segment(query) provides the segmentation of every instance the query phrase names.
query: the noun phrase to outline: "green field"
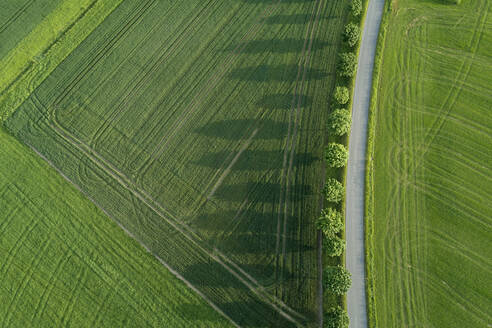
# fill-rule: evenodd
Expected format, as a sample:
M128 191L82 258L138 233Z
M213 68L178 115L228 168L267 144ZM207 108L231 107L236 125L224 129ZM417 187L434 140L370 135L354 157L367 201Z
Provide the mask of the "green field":
M6 56L9 51L16 47L18 43L22 41L50 12L60 4L64 0L41 0L37 1L31 0L3 0L0 4L0 38L2 41L0 44L0 59Z
M492 29L491 0L463 0L459 6L443 0L394 0L387 14L386 37L382 54L382 65L378 79L373 117L375 126L373 159L369 193L373 198L370 204L368 221L373 232L368 244L373 256L373 277L375 302L370 309L376 315L372 327L490 327L492 323L492 159L492 92Z
M172 274L110 220L86 198L29 149L0 129L0 277L0 327L103 327L228 327L232 326L200 297Z
M341 33L348 11L347 1L268 1L246 0L222 1L143 1L125 0L50 74L6 122L8 130L34 150L40 153L112 218L132 233L138 241L181 275L235 321L243 327L266 327L315 326L318 319L318 293L317 234L314 223L321 209L323 151L329 102Z

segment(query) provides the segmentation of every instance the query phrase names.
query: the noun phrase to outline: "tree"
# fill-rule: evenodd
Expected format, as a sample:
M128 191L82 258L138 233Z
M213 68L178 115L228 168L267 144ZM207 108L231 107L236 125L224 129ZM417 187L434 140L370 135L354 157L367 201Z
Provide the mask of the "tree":
M325 195L327 201L332 202L339 202L342 200L344 193L344 187L340 182L333 178L329 178L326 183L324 187L323 192Z
M350 130L351 124L351 115L350 111L340 108L341 109L336 109L330 114L328 123L330 131L334 134L340 136L347 134Z
M347 87L337 86L335 90L334 97L335 101L342 105L347 103L349 99L349 92Z
M344 35L347 42L350 47L354 47L358 42L360 37L360 29L358 25L351 22L345 26L345 28Z
M334 236L329 238L325 237L323 241L323 247L326 252L328 256L332 257L341 256L345 249L345 241L337 236Z
M356 17L360 15L362 10L362 1L360 0L352 0L351 5L350 4L351 8L352 15Z
M342 217L341 213L336 210L332 208L328 208L321 211L321 215L316 222L316 227L322 231L325 237L330 238L334 238L343 228L343 224Z
M348 152L346 148L342 144L334 143L333 142L328 144L325 150L325 158L327 162L330 167L338 168L343 167L347 164L348 156Z
M345 77L352 77L355 75L357 66L357 59L356 55L352 52L347 52L349 53L344 53L340 54L340 60L338 69L339 71L339 75Z
M349 319L346 311L344 310L339 306L335 308L331 308L328 312L325 313L323 323L324 321L324 327L327 328L348 328L349 324Z
M349 271L345 268L341 266L329 266L325 268L324 277L324 281L325 289L337 295L342 295L347 292L351 285L351 275Z

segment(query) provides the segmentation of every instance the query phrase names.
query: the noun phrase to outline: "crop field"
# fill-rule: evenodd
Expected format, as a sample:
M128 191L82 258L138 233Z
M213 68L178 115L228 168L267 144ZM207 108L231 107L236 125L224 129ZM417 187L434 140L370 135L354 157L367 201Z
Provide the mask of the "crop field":
M375 125L372 182L373 233L369 247L373 248L374 266L375 327L490 327L492 323L492 181L492 91L492 31L491 0L464 1L458 5L438 0L426 1L402 0L391 3L375 105Z
M59 0L54 1L42 0L26 0L22 1L2 0L0 4L0 66L2 70L0 76L0 117L2 121L20 105L27 97L76 46L123 0Z
M62 0L47 1L49 0L40 1L26 0L22 1L12 0L4 1L0 4L0 37L2 41L0 45L0 58L4 57L9 51L13 48L37 26L47 14L51 12Z
M272 327L315 326L318 320L318 292L317 233L314 224L322 204L322 161L330 94L333 87L339 41L348 10L348 1L311 0L155 1L125 0L45 79L5 123L9 131L42 156L88 196L104 212L127 230L145 247L201 293L235 323L244 327Z
M210 307L203 299L175 277L164 267L112 222L86 198L24 145L0 128L0 258L0 327L51 327L55 326L92 327L230 327L228 321Z

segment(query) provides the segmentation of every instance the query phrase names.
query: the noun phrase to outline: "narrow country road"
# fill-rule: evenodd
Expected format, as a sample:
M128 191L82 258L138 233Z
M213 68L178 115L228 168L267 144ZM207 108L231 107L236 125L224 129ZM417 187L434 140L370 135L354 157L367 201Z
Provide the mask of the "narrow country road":
M347 307L351 328L367 327L365 276L364 211L365 177L367 132L368 116L370 102L374 61L381 18L384 4L384 0L369 0L360 49L358 66L354 92L354 97L352 109L352 125L349 144L349 156L346 181L346 239L347 243L346 258L346 266L352 275L352 286L347 294Z

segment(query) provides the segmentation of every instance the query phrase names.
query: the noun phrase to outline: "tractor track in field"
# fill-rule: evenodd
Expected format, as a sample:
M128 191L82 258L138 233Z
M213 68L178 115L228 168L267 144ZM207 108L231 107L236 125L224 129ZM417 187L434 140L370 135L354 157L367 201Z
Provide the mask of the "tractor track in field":
M305 35L296 78L289 113L288 128L286 140L286 145L284 152L282 166L282 172L280 182L279 209L277 219L276 261L275 270L275 275L278 282L282 283L283 279L283 274L285 263L285 250L286 232L287 228L286 224L288 200L287 201L288 191L288 171L287 164L289 156L289 152L293 153L292 148L294 147L295 139L292 135L293 135L292 129L297 129L297 124L296 124L298 112L296 105L296 98L302 99L302 94L299 87L299 82L303 66L306 64L306 49L310 35L310 31L314 25L312 19L316 12L316 4L314 4ZM280 241L282 238L282 254L280 251ZM282 267L280 270L279 268L282 263ZM316 0L318 4L320 0Z
M226 74L231 65L237 60L235 55L239 55L248 46L248 42L240 42L249 37L254 37L265 24L265 18L273 14L276 9L277 11L282 0L279 0L264 11L252 25L250 29L244 34L238 42L238 45L232 51L228 61L221 66L222 70L218 73L214 74L207 82L203 88L196 95L191 102L193 104L182 112L184 113L176 119L175 124L171 127L171 131L170 135L166 134L161 139L150 155L148 160L142 165L142 175L144 175L151 165L162 153L169 142L179 131L190 115L192 113L204 102L206 97L218 84Z
M286 319L299 326L302 325L298 320L305 320L305 317L285 304L274 296L270 294L255 280L250 276L243 276L234 270L218 257L228 258L217 250L211 251L200 244L201 238L187 225L179 220L166 210L161 205L145 192L136 187L130 179L82 141L78 139L56 122L56 115L52 115L53 121L47 118L39 106L43 106L41 102L37 100L39 104L33 103L40 112L45 118L50 128L54 132L66 142L81 152L88 159L117 182L117 183L143 202L146 206L192 243L194 247L201 251L220 265L244 285L263 302L269 305L278 313ZM65 176L69 181L80 189L77 185ZM147 247L144 243L138 242L144 247ZM83 192L93 201L87 193Z
M134 13L128 22L122 26L122 27L109 41L105 42L103 47L98 51L93 59L86 64L82 69L62 91L58 97L54 100L51 106L56 107L66 98L75 87L83 78L101 59L105 57L109 50L113 48L118 42L122 40L123 36L125 35L135 27L136 23L140 21L143 17L149 8L156 4L156 0L149 0L142 5L136 13Z
M209 0L209 2L197 13L190 19L184 20L188 24L183 29L183 30L172 42L169 47L168 43L172 36L162 42L162 44L152 55L144 66L144 70L137 73L136 83L133 79L129 84L133 84L133 87L125 89L128 91L117 100L117 104L114 106L115 110L111 112L109 116L96 131L90 143L91 147L95 148L99 138L101 137L113 121L117 119L119 115L123 113L127 107L129 101L138 95L138 91L143 87L148 86L147 82L151 77L152 73L156 72L159 66L167 59L174 54L175 50L181 46L187 39L188 33L197 19L202 18L201 15L204 11L208 9L213 2L213 0ZM150 31L141 43L146 41L153 35ZM163 51L152 64L155 54L159 53ZM156 24L151 31L160 27L160 24ZM132 50L137 50L138 46ZM111 76L116 73L116 71L110 75Z
M10 25L11 24L33 4L35 0L29 0L22 6L10 17L0 26L0 34L4 32L4 30L8 28Z
M288 212L288 205L287 196L289 195L290 183L290 175L293 168L295 151L297 142L296 142L299 125L299 118L303 100L302 93L306 79L308 67L310 62L312 47L314 39L319 27L317 27L324 2L324 0L319 0L317 4L318 8L316 14L315 20L311 29L311 33L309 37L309 43L306 56L304 59L304 69L298 95L296 111L296 119L294 122L294 129L289 163L286 180L287 185L286 187L285 206L283 224L283 232L282 257L284 262L283 266L285 267L285 263L286 259L285 255L286 251L286 247ZM283 281L283 270L282 272L281 281ZM314 8L316 8L316 4Z
M41 158L61 175L61 177L74 186L77 190L83 194L99 209L130 237L136 241L150 254L157 260L176 277L184 283L188 287L198 294L201 297L215 310L230 322L236 327L241 327L226 314L214 303L187 280L164 261L159 256L153 252L131 232L122 225L119 221L115 219L101 206L86 192L77 184L75 183L60 170L48 159L30 144L26 143L27 146L31 149ZM96 323L99 315L94 316L94 323ZM56 271L54 271L52 276L56 276ZM68 259L68 257L63 257L60 259ZM102 302L103 306L106 302ZM61 266L56 267L61 269ZM50 285L54 287L54 284ZM108 294L110 297L112 294ZM47 305L47 302L43 303Z

